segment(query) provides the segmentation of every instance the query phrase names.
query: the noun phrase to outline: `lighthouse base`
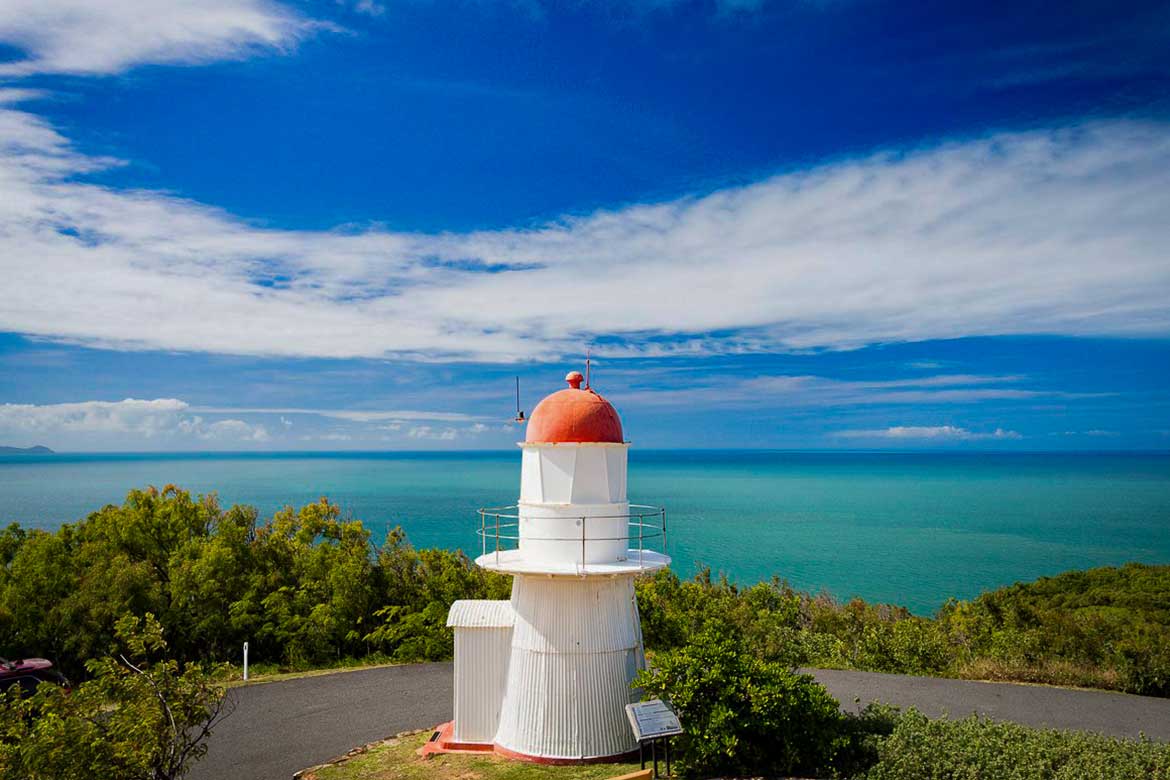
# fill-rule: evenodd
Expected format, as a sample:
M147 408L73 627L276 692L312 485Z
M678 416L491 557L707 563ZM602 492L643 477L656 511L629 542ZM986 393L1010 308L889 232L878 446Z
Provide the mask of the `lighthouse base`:
M625 712L625 705L639 698L629 685L638 671L644 667L644 655L632 576L571 578L524 575L514 577L512 600L514 623L507 677L495 741L497 752L533 760L568 761L611 760L637 749Z
M454 738L454 721L449 721L435 726L432 738L428 740L418 752L423 757L439 754L478 754L493 753L507 759L546 765L566 765L608 763L626 760L635 757L637 751L610 756L583 759L555 758L522 754L493 744L457 742Z
M638 751L636 749L623 753L614 755L579 759L567 758L559 758L528 755L509 750L498 745L494 745L494 753L508 759L546 765L569 765L613 763L628 759L636 756Z

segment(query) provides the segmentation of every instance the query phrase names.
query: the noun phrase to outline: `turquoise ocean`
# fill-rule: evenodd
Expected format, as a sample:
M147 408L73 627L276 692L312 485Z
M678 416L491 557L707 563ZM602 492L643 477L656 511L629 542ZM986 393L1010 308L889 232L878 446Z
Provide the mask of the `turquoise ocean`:
M920 614L930 614L949 597L968 598L990 588L1067 570L1135 561L1170 564L1170 454L1046 454L830 453L743 451L632 451L630 455L629 494L633 502L666 506L669 526L668 548L678 572L689 577L701 563L746 585L776 575L800 588L905 605ZM513 451L473 453L156 454L0 456L0 521L52 530L108 503L119 503L130 488L173 483L197 493L217 492L223 505L247 502L267 514L286 504L301 505L325 495L368 525L379 542L389 527L401 524L415 545L479 550L477 507L514 503L518 494L520 453Z

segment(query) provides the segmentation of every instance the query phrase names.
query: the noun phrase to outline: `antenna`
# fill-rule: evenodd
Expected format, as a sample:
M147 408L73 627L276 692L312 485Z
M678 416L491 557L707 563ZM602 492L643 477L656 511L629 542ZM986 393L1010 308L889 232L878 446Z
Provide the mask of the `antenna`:
M585 381L585 389L590 389L591 360L591 346L587 347Z
M519 378L518 374L515 378L516 417L515 417L513 422L520 423L525 422L525 414L520 407L520 399Z

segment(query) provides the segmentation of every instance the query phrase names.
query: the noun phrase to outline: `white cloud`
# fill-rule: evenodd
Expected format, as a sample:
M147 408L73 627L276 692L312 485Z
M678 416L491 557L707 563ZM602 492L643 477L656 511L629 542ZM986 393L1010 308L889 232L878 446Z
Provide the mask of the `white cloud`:
M7 435L34 435L38 436L126 434L146 439L165 437L189 437L210 441L265 441L269 438L266 428L235 419L208 422L201 416L191 414L188 403L177 399L161 399L145 400L128 398L120 401L89 401L43 405L0 403L0 433Z
M1170 263L1164 261L1170 230L1170 124L1107 121L1081 128L1007 134L904 153L883 153L691 198L572 217L535 228L430 235L384 231L285 231L256 227L219 210L158 192L84 184L75 176L113 163L78 154L56 130L29 112L0 107L0 271L8 288L0 304L0 329L114 349L166 349L257 355L496 360L547 358L579 350L592 334L614 335L606 354L629 355L849 348L872 343L1020 333L1165 336L1170 333ZM983 388L986 398L1007 389Z
M41 73L64 73L90 75L114 74L141 64L194 64L247 57L260 51L286 49L324 24L307 20L286 6L267 0L49 0L4 0L0 5L0 39L22 51L24 58L0 64L0 75L17 76Z
M302 440L339 441L350 441L353 439L352 435L343 433L327 433L314 436L303 436Z
M350 410L273 407L222 407L201 406L193 407L192 411L205 413L303 415L318 416L349 421L366 423L375 422L429 421L452 422L471 421L477 419L475 416L463 413L420 410Z
M253 441L260 442L269 440L268 432L263 426L250 424L236 419L230 419L219 421L202 426L202 418L194 418L200 423L197 434L200 438L210 440Z
M436 428L424 425L410 428L407 433L410 438L431 440L446 441L456 440L458 433L455 429L450 427L444 428Z
M937 441L1000 440L1014 440L1023 438L1019 432L998 428L991 432L974 432L961 427L945 425L943 426L895 426L883 429L838 431L830 435L841 438L860 439L924 440Z
M850 406L893 404L938 404L969 403L992 400L1027 400L1039 398L1080 398L1087 394L1004 386L1021 382L1024 377L997 375L944 374L891 380L844 380L812 375L769 375L743 379L714 377L676 387L664 386L649 390L613 394L620 403L654 406L702 405L708 407L745 407L758 405L787 407Z
M360 13L376 17L382 16L387 11L384 4L372 0L358 0L353 5L354 10Z
M0 430L40 432L72 431L134 433L148 437L176 430L190 431L194 419L185 414L188 404L176 399L158 399L150 400L127 399L117 402L91 401L43 405L5 403L0 406Z

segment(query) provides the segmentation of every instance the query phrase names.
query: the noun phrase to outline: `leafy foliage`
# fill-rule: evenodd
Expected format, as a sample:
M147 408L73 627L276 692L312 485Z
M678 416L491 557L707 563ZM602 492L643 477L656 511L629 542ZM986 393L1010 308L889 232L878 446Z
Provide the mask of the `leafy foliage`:
M153 614L172 640L170 650L179 660L220 661L237 657L244 641L249 641L252 659L294 669L336 663L341 659L379 654L401 661L449 658L453 641L444 619L451 602L460 598L508 598L508 579L477 568L460 552L413 549L400 529L391 530L383 546L375 547L361 521L343 519L338 507L323 500L298 509L284 508L262 523L252 507L220 508L214 496L193 497L182 489L169 487L131 491L122 506L108 506L53 533L11 525L0 534L0 641L9 655L47 656L70 676L85 676L85 659L107 656L117 647L116 628L121 617Z
M1112 738L1086 733L1035 729L973 716L958 721L930 720L912 709L898 718L891 734L878 748L879 761L863 776L869 780L964 780L968 778L994 778L1002 780L1164 780L1170 776L1170 744Z
M0 780L89 780L96 777L126 780L177 780L204 753L212 728L231 711L219 679L225 672L195 664L181 664L165 657L166 645L160 623L149 613L143 621L128 615L117 621L114 637L126 652L88 662L91 678L70 692L50 683L42 683L31 697L23 700L16 685L0 700Z
M842 604L827 596L801 593L778 579L742 588L705 570L688 582L667 570L637 583L637 591L647 646L661 650L675 648L713 619L726 620L760 658L788 665L862 669L875 671L1087 685L1159 696L1170 696L1170 567L1136 564L1068 573L986 593L971 601L949 601L932 620L913 615L904 608L855 600Z
M759 659L729 625L712 621L688 642L675 650L656 654L651 670L641 672L634 683L650 696L669 699L686 726L686 733L676 738L682 772L693 775L750 774L785 775L810 772L829 764L847 740L840 726L842 719L837 702L811 676L798 674L785 665Z

